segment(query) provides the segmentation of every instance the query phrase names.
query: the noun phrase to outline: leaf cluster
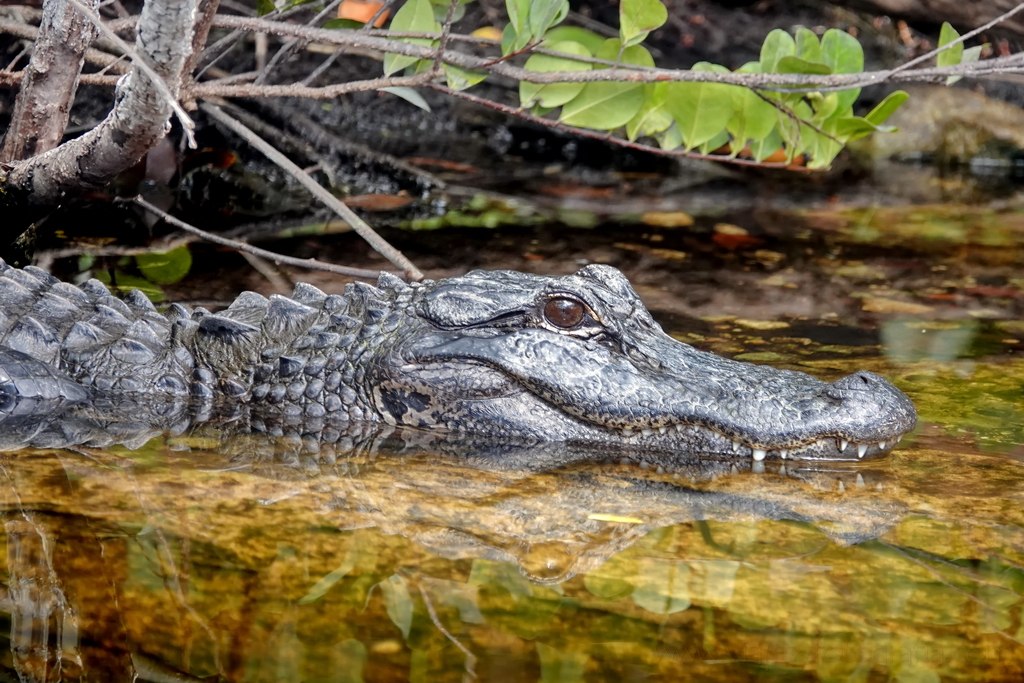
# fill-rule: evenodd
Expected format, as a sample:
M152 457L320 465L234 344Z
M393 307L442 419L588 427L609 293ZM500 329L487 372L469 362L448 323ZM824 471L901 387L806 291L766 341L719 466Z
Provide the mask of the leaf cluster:
M508 22L501 35L502 60L524 57L523 69L533 72L566 74L566 82L531 83L524 80L519 85L520 106L533 114L583 129L622 133L631 141L652 141L662 149L748 160L803 165L813 169L827 168L848 143L873 133L893 131L884 122L908 99L905 91L894 91L863 116L854 113L860 88L830 89L811 80L800 88L752 89L727 83L686 81L645 82L613 81L581 82L572 78L582 72L613 67L640 70L656 68L654 57L641 43L667 21L667 10L661 0L621 0L619 37L607 38L585 28L561 25L570 11L567 0L505 0ZM823 76L863 73L864 52L854 36L834 28L820 35L801 26L792 33L776 28L765 37L758 60L742 65L736 73ZM487 78L486 70L474 71L411 56L389 54L384 57L384 74L416 73L440 67L450 89L463 91ZM395 15L389 28L395 32L439 34L439 19L448 9L445 0L408 0ZM965 50L957 32L947 23L942 26L938 66L949 66L978 59L981 47ZM712 74L730 74L729 68L701 61L690 70ZM427 38L404 38L409 43L436 46L438 41ZM425 107L422 99L394 88L395 93Z

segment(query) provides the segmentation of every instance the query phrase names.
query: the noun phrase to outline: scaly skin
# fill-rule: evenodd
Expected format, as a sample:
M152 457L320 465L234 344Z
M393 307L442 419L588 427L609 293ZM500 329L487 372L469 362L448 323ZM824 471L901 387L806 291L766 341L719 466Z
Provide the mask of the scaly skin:
M32 267L20 271L0 262L0 412L50 410L52 402L185 402L202 412L219 403L246 404L254 411L341 425L369 421L441 431L502 442L563 442L601 444L670 453L735 455L760 460L769 457L854 459L886 453L917 421L910 399L881 377L862 371L828 384L803 373L731 361L676 341L661 331L621 272L606 266L589 266L570 276L553 278L508 271L476 271L461 277L409 285L385 275L377 285L350 284L343 295L328 295L308 285L298 285L291 298L244 293L220 314L173 305L162 315L137 291L119 301L94 279L76 288Z

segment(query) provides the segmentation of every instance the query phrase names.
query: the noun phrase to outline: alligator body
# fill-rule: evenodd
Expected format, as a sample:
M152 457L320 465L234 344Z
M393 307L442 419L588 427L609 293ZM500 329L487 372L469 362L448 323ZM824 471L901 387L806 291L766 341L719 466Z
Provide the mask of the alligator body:
M589 265L573 275L553 278L508 271L476 271L456 278L408 284L385 274L377 285L350 284L342 295L330 295L300 283L290 297L244 293L219 314L174 304L161 314L139 291L118 299L95 279L74 287L36 268L16 269L0 262L0 414L52 411L54 405L114 401L129 413L132 406L168 405L208 414L219 404L243 404L253 411L334 426L375 422L508 442L561 442L601 444L673 454L717 454L761 460L767 457L855 459L886 453L916 422L910 399L881 377L862 371L828 384L802 373L728 360L676 341L661 331L621 272L607 266Z

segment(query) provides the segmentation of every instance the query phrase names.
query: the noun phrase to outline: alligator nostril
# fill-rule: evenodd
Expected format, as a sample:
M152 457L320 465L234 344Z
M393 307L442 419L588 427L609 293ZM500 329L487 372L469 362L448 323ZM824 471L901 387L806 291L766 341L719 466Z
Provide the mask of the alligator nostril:
M843 390L864 390L878 387L880 383L885 384L884 380L880 380L878 376L866 371L859 371L835 381L833 387Z

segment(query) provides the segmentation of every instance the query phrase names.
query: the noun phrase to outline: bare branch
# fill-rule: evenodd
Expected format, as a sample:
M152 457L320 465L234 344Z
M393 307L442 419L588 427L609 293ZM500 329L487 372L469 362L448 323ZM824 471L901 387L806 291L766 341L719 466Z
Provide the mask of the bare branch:
M308 269L319 270L362 279L377 279L382 271L364 269L341 266L313 259L302 259L291 257L253 246L245 242L224 237L201 229L174 217L139 196L130 201L161 218L166 223L184 231L200 237L205 240L231 248L243 253L263 258L278 263Z
M300 168L271 145L224 111L220 107L205 102L200 108L217 121L239 136L292 176L318 199L340 216L365 240L379 253L394 265L403 271L410 280L419 280L423 278L423 273L395 248L386 241L353 211L337 198L319 184Z
M191 48L191 37L196 8L194 0L150 0L143 5L135 51L146 58L134 62L130 73L120 80L114 109L100 124L87 133L54 149L15 165L5 174L0 172L0 183L7 187L6 201L33 206L51 206L86 187L101 186L119 173L135 164L164 135L173 107L186 57ZM69 0L79 5L80 0Z
M0 162L8 162L27 158L55 148L63 137L87 48L95 34L90 24L68 2L50 2L45 4L41 24L26 73L21 85L0 155Z
M194 123L177 101L177 91L180 87L180 74L174 74L175 92L171 90L164 78L148 62L141 52L124 41L113 31L106 27L102 19L96 12L79 0L67 0L98 29L101 34L120 49L123 54L132 58L133 68L143 72L151 81L152 87L163 96L179 120L191 147L196 146L193 134L194 130ZM194 22L195 10L195 0L189 2L190 14L188 29L192 30ZM179 67L183 70L184 64ZM140 40L142 34L140 29Z

